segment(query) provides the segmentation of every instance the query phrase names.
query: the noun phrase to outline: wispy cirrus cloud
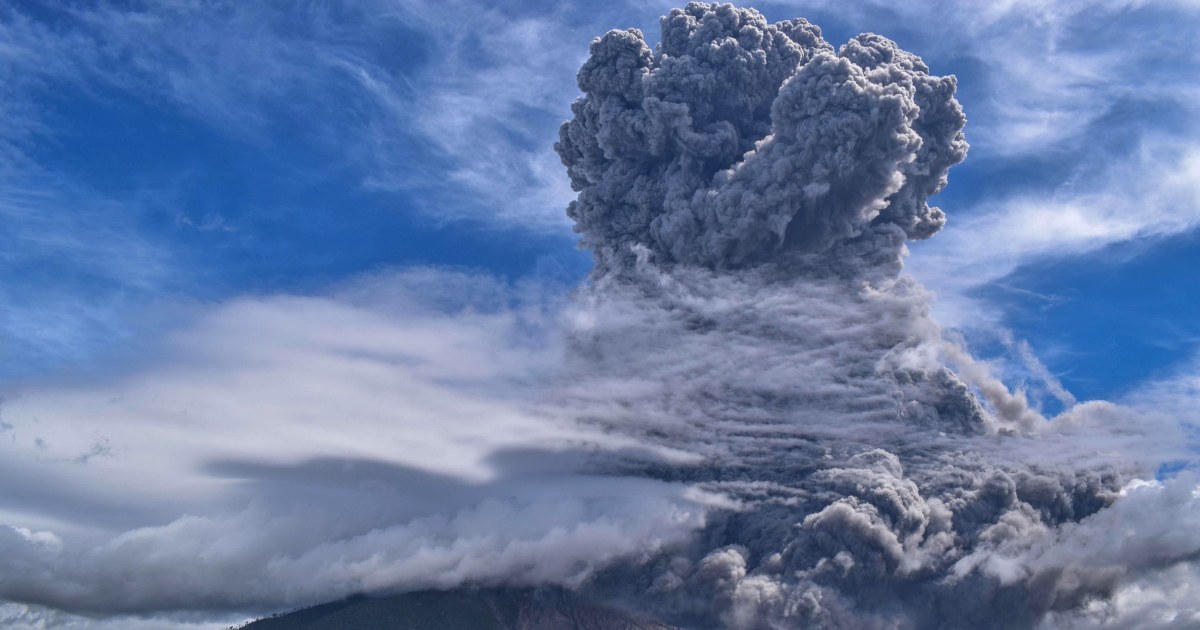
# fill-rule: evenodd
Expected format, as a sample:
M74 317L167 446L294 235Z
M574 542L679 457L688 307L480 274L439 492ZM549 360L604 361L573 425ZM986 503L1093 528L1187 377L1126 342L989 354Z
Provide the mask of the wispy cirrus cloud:
M1157 138L1144 143L1133 156L1109 165L1101 172L1080 172L1072 182L1050 192L1006 195L981 202L973 213L959 219L937 239L917 245L906 266L913 274L939 293L939 317L947 325L969 325L983 321L996 321L1001 314L970 295L974 289L1003 279L1021 266L1043 260L1088 254L1115 243L1164 237L1195 230L1200 224L1200 152L1193 145Z
M232 257L279 260L273 266L295 265L309 235L292 229L296 224L323 237L329 231L311 227L314 222L347 223L331 211L355 216L368 196L374 213L415 214L428 223L459 221L522 233L565 235L565 184L551 148L553 132L570 99L573 58L544 51L537 42L563 36L546 16L508 20L464 6L368 2L278 8L240 3L146 3L133 6L97 5L0 9L0 181L8 192L0 199L0 217L5 223L1 328L9 373L78 359L127 337L150 302L222 295L223 266ZM393 251L374 256L402 260L406 248L401 234ZM450 21L470 19L470 29L449 29ZM542 77L535 89L522 89L533 76ZM335 192L309 194L306 189L323 186Z
M574 71L586 53L586 41L603 29L598 19L577 8L563 7L550 12L459 3L414 2L369 1L283 10L241 3L150 3L137 7L78 7L57 11L49 23L12 8L0 16L8 28L7 55L14 80L7 82L9 116L0 136L35 145L54 136L53 124L39 109L47 94L66 84L85 93L111 89L194 118L220 133L247 143L277 143L281 135L298 135L341 165L353 166L361 183L371 189L436 193L437 203L421 204L433 220L461 220L541 231L565 232L562 209L571 196L551 144L575 94Z
M421 62L419 39L409 49L395 42L418 36L411 28L379 11L348 7L340 11L315 5L296 12L235 3L212 4L151 2L137 7L102 6L62 8L38 19L12 8L0 15L6 23L8 72L20 80L7 81L9 97L37 120L23 120L9 135L26 128L43 130L42 143L54 141L53 110L43 106L52 91L70 87L81 97L101 101L124 94L152 107L174 110L204 122L215 131L251 142L268 142L284 128L290 133L300 121L300 131L313 139L344 143L340 150L351 151L370 133L371 102L363 98L357 74L364 72L387 79L394 89L407 89L403 75ZM312 120L313 109L327 114L323 120Z
M1124 402L1130 406L1182 419L1189 423L1193 430L1200 428L1200 353L1161 373L1157 374L1134 387L1126 394Z
M0 177L7 186L0 194L0 251L0 367L0 376L9 377L40 371L60 361L78 359L98 351L127 336L140 304L177 281L179 270L173 253L138 226L139 219L158 202L152 198L113 199L57 176L46 174L38 177Z
M400 4L433 37L430 64L420 72L422 89L407 99L381 90L377 91L383 105L406 119L416 132L450 159L446 172L437 178L467 204L461 212L484 213L501 222L538 230L565 230L567 223L563 209L573 196L552 146L558 127L576 94L573 74L587 52L579 43L592 35L587 25L573 24L566 5L550 11L508 14L519 10L483 9L472 3L432 3L413 1ZM407 167L400 166L370 179L372 185L387 187L415 185L417 179Z

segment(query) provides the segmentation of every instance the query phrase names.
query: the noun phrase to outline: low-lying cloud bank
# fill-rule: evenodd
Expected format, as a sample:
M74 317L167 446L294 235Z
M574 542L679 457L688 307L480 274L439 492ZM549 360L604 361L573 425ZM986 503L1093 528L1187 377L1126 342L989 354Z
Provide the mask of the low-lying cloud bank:
M94 614L192 610L274 610L361 592L417 587L451 587L467 582L580 584L595 568L620 558L652 555L704 524L706 506L728 502L692 488L644 478L600 476L586 464L595 452L631 453L669 462L681 456L565 421L537 404L538 387L561 362L552 322L557 311L553 296L527 294L492 279L450 271L414 270L367 280L323 298L272 297L242 300L201 316L187 330L174 336L153 364L107 382L27 391L5 403L5 521L19 525L0 529L0 593L5 599Z
M3 520L14 525L0 534L0 599L98 615L271 609L369 592L480 584L563 584L697 628L1186 626L1200 616L1192 591L1177 580L1196 575L1200 528L1194 478L1155 480L1162 464L1189 457L1185 419L1096 401L1079 403L1051 420L1002 383L930 319L928 293L901 272L906 240L934 237L946 215L926 202L967 151L953 77L941 77L884 37L863 34L837 50L803 19L770 24L753 10L694 3L663 18L661 43L652 51L638 31L613 31L596 41L578 79L582 92L557 146L579 196L568 211L597 264L591 280L569 297L455 272L415 271L374 279L323 298L262 297L225 305L176 336L153 365L103 383L25 391L3 409Z

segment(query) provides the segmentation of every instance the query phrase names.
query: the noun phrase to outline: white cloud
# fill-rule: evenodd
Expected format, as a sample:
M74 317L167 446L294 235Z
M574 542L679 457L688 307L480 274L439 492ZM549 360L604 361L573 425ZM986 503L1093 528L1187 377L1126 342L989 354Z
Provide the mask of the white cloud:
M6 272L0 291L0 357L6 364L0 370L5 376L33 372L56 359L82 357L129 335L132 320L138 319L137 298L159 290L179 273L172 253L141 230L138 219L159 201L148 196L136 199L115 199L57 176L42 173L34 177L15 175L0 171L0 222L5 226L0 238L0 263ZM107 293L105 287L120 288Z
M1062 630L1106 628L1134 630L1147 627L1184 629L1200 626L1200 566L1194 564L1180 564L1165 569L1150 576L1119 587L1109 601L1096 601L1089 603L1083 611L1053 614L1042 624L1042 628Z
M280 12L260 5L151 2L139 7L77 7L60 11L54 28L15 9L0 11L6 35L0 53L5 62L0 90L0 168L37 168L36 148L56 141L55 111L47 103L57 92L105 103L116 94L199 121L232 141L262 146L277 142L280 131L328 156L329 170L352 168L369 187L436 189L444 203L426 209L433 219L473 219L484 224L563 230L568 189L551 149L554 127L537 120L524 129L510 123L528 108L544 116L566 116L575 58L547 48L548 34L562 36L552 19L489 20L473 7L421 6L397 7L387 2L370 2L336 11L314 7ZM509 137L514 134L535 148L516 146ZM477 59L462 59L477 42ZM450 195L465 184L470 195ZM461 29L464 17L473 20L470 30Z
M381 104L410 119L421 135L454 161L447 175L452 184L465 187L475 199L469 212L488 211L491 219L532 229L562 231L568 225L564 210L573 195L553 146L559 121L569 115L569 106L577 92L573 75L587 54L586 42L598 33L569 24L564 7L545 13L513 16L472 3L445 2L429 3L416 0L402 3L408 17L414 18L433 39L435 52L429 66L421 72L421 88L410 101L381 93ZM372 183L385 187L415 183L403 167L376 177Z
M1124 397L1123 402L1135 408L1176 418L1188 424L1194 429L1200 426L1200 353L1196 353L1164 373L1148 379L1132 388Z
M64 11L57 29L12 10L0 13L8 37L0 52L5 61L0 147L9 161L27 160L26 149L55 135L42 103L52 92L68 87L104 100L104 90L116 90L155 107L168 106L237 141L257 144L272 143L281 126L330 155L336 165L356 168L367 188L437 193L438 203L422 208L432 220L468 220L541 232L566 233L565 206L573 195L552 144L577 92L573 75L587 52L587 41L609 27L596 21L584 25L571 8L523 13L470 2L368 1L336 11L315 7L284 11L236 2L214 7L192 3L151 2L139 8L89 7Z
M1109 165L1103 172L1093 173L1049 196L1034 194L1007 195L985 202L973 213L955 220L936 238L916 246L905 267L938 295L937 312L942 323L956 327L996 319L1000 313L966 295L971 290L1001 279L1023 265L1042 260L1090 253L1115 243L1168 236L1194 230L1200 222L1200 148L1159 140L1145 143L1135 157Z
M1173 628L1193 627L1200 619L1200 613L1195 604L1195 589L1186 585L1198 568L1190 561L1200 550L1200 490L1191 476L1160 483L1137 482L1126 487L1115 504L1077 523L1068 524L1053 530L1031 526L1020 538L1011 538L992 548L986 547L964 557L958 564L1006 580L1036 579L1044 586L1038 597L1061 602L1058 607L1067 609L1050 614L1039 627L1058 628L1136 627ZM1078 590L1089 584L1109 584L1113 596L1079 601ZM1014 516L1009 525L1020 522Z
M464 582L574 583L615 558L639 558L678 541L704 522L708 497L677 485L652 480L588 476L589 453L635 451L654 458L653 448L587 428L538 404L534 392L560 367L555 295L511 289L485 276L421 269L360 280L327 297L248 297L193 314L152 358L95 382L27 387L6 399L0 452L5 504L0 510L0 562L0 597L82 610L246 609L310 603L361 591L455 585Z
M231 615L217 621L212 620L211 615L160 615L150 618L131 616L121 616L106 618L97 618L71 614L41 607L7 603L0 603L0 626L10 630L227 630L252 620L245 615Z

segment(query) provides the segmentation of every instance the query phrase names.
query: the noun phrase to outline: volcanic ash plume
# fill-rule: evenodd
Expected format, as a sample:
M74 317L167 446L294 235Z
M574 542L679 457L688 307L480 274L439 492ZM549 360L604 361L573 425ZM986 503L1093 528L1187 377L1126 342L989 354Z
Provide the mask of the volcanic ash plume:
M927 238L943 226L945 215L925 202L945 184L948 168L964 159L967 148L962 132L965 119L954 97L955 78L931 76L923 61L880 36L862 34L835 53L816 27L801 19L769 25L759 14L726 6L691 5L664 18L662 42L653 54L638 30L613 31L596 41L578 79L585 96L573 105L574 119L563 126L558 148L579 196L567 211L603 266L626 258L636 245L646 247L662 260L729 269L804 253L820 253L851 242L896 250L900 237Z
M1200 551L1200 529L1171 539L1148 560L1139 551L1149 540L1112 535L1139 514L1125 507L1138 500L1190 514L1196 499L1169 503L1157 482L1128 487L1130 479L1149 476L1168 451L1148 436L1147 420L1106 402L1084 403L1049 421L941 333L928 314L928 294L900 271L906 240L932 237L947 219L927 202L967 151L954 77L936 77L919 58L879 35L860 35L835 51L817 27L801 19L770 24L754 10L695 2L662 18L662 40L653 51L638 30L612 31L594 42L577 79L582 93L556 145L579 196L567 210L597 266L570 313L571 367L561 401L587 423L685 454L686 464L625 460L610 462L611 470L694 485L730 497L732 508L715 511L691 543L669 554L608 570L595 580L596 593L626 600L688 627L777 628L1030 627L1052 617L1058 623L1090 623L1119 616L1113 597ZM1104 546L1103 554L1072 553L1091 545Z
M693 3L663 18L661 42L652 50L638 31L614 31L595 41L578 78L582 92L557 146L578 196L568 211L597 266L570 300L460 272L419 270L367 278L323 297L243 298L214 309L171 336L150 368L85 384L34 389L6 403L0 425L0 501L13 525L0 522L0 624L45 628L63 610L135 628L138 616L282 610L352 595L497 586L445 596L441 601L535 601L526 588L550 585L582 591L568 601L600 604L572 623L626 627L621 607L688 629L1200 627L1200 496L1193 478L1155 479L1162 462L1189 458L1180 422L1059 393L1068 410L1050 420L934 323L926 290L901 272L907 241L935 236L947 216L927 203L967 151L954 77L936 77L922 61L881 36L862 35L836 50L804 19L769 24L757 11ZM545 627L562 627L555 607Z

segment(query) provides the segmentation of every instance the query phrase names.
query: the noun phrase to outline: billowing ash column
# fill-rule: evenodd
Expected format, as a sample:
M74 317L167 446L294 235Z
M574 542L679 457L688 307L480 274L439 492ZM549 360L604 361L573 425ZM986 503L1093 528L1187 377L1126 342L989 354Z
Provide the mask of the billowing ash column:
M680 455L669 462L618 461L608 472L666 478L729 498L729 510L713 509L690 547L614 565L594 585L602 594L634 602L688 628L1028 628L1051 614L1073 614L1087 603L1107 600L1132 562L1108 559L1081 570L1067 552L1047 561L1042 548L1070 548L1084 518L1101 523L1112 514L1125 474L1147 475L1138 456L1128 456L1130 413L1108 403L1084 403L1051 423L944 336L929 314L929 294L900 270L907 240L929 238L946 224L944 212L927 204L967 152L954 78L934 76L919 58L878 35L859 35L835 52L815 26L801 19L770 24L756 11L695 2L662 18L662 42L652 51L637 30L612 31L595 41L577 80L583 92L556 145L579 197L567 209L597 265L590 282L577 293L568 331L571 350L561 398L578 419Z
M557 149L579 194L568 210L585 245L594 251L601 271L629 261L635 246L647 247L659 261L731 268L784 259L795 254L818 254L850 242L876 242L899 255L898 236L923 240L939 230L946 218L926 201L945 184L947 169L965 158L964 117L955 97L955 78L934 76L920 59L879 35L859 35L835 53L817 27L802 19L769 24L759 12L694 2L662 19L662 42L651 52L639 30L613 30L595 42L577 80L585 96L573 104L574 119L563 125Z

